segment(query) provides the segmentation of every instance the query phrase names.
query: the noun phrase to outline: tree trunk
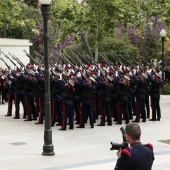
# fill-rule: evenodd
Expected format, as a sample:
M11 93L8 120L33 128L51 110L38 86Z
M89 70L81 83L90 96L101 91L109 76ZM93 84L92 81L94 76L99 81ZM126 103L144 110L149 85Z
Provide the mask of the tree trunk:
M61 28L59 23L56 30L56 34L54 35L56 35L56 39L58 39L60 34L60 30ZM59 54L62 52L61 49L61 45L59 44L57 44L58 55Z
M3 38L6 38L7 36L7 32L6 34L7 30L7 24L5 22L3 25Z
M81 33L82 40L84 44L86 49L89 56L93 58L93 57L89 44L87 39L83 28L81 29L82 35Z
M95 61L98 62L98 52L99 54L98 47L98 41L96 39L95 50Z
M97 25L96 37L95 44L95 61L98 62L98 55L99 51L98 46L98 42L99 28L99 23L98 21L96 25Z

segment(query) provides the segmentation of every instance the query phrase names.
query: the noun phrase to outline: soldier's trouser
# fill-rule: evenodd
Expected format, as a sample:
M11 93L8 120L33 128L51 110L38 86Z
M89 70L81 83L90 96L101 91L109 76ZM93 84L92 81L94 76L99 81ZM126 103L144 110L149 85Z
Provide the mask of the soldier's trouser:
M151 97L152 104L151 102L152 108L152 119L156 119L156 115L158 120L159 119L161 118L160 101L160 94L156 93L158 94L153 94Z
M12 110L13 100L15 103L14 98L15 100L15 95L13 94L8 94L8 106L7 115L10 116L12 115Z
M136 120L139 121L140 120L140 116L144 119L142 120L146 120L146 116L145 105L145 95L143 94L138 94L138 95L136 99L136 107L137 105L136 110Z
M27 113L25 99L25 91L23 90L18 90L16 94L16 103L15 101L16 111L15 116L18 118L20 118L20 112L19 114L20 110L20 101L22 103L24 112L24 116L26 116Z

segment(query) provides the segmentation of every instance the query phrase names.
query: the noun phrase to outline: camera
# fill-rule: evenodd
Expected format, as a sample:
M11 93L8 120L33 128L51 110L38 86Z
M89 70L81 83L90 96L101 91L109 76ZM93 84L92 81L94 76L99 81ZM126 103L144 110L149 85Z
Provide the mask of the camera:
M111 146L110 150L118 150L121 149L119 148L124 149L128 147L128 142L126 141L125 132L124 128L122 127L121 126L120 130L122 134L123 142L120 144L112 142L111 141Z
M118 144L118 143L111 142L112 148L111 146L110 150L118 150L121 149L119 148L124 149L128 147L128 143L126 142L122 142L122 144Z

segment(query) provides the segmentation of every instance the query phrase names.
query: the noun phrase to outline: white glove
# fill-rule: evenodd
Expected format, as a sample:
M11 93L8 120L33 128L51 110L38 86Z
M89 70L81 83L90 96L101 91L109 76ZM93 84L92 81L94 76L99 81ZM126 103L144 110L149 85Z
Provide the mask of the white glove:
M62 80L62 73L58 76L60 76L59 80Z
M75 71L72 69L71 70L71 71L74 75Z
M115 74L116 77L118 77L118 71L116 71Z
M129 72L129 75L132 76L132 72Z
M100 76L100 70L98 70L98 74L96 75Z
M79 71L77 74L78 79L79 78L81 77L81 73Z

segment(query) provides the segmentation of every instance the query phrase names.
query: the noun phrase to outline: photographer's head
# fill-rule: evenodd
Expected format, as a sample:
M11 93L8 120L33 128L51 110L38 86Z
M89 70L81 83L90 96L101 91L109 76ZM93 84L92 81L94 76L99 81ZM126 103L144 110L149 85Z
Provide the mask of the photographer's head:
M140 126L138 124L134 123L130 123L126 125L125 130L126 135L126 139L128 143L132 143L140 141L141 131Z

